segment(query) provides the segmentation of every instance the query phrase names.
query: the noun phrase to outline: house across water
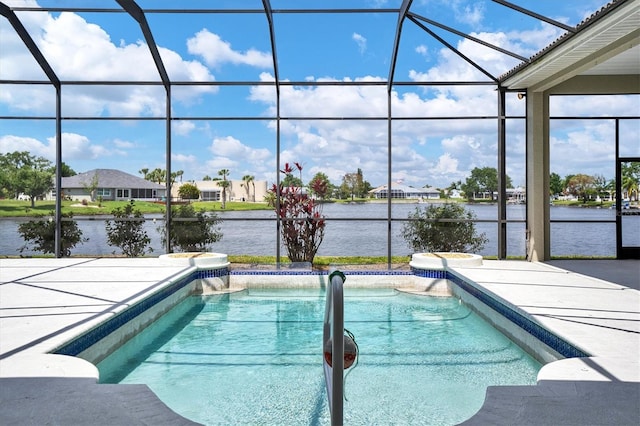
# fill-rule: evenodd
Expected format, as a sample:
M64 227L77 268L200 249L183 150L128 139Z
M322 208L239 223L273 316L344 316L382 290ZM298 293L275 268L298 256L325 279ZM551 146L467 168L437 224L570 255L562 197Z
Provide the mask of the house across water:
M391 198L398 199L406 199L427 200L440 199L440 192L438 189L431 187L421 188L417 188L396 182L391 183ZM384 199L388 198L388 185L382 185L368 192L373 198L380 199Z
M166 195L165 185L154 182L114 169L94 169L77 175L61 178L61 194L64 199L70 199L76 201L93 201L100 199L104 201L127 200L156 201L165 199ZM54 200L57 192L55 188L47 198Z

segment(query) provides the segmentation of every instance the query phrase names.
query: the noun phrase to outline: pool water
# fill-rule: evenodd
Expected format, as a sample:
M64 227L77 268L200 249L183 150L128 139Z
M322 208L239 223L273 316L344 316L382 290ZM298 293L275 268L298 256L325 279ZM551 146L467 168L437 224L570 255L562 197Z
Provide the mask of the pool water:
M329 425L330 421L322 364L322 326L325 296L323 290L267 289L204 297L193 295L98 365L103 383L145 383L174 411L192 420L208 425ZM358 364L347 373L345 384L344 423L351 425L397 424L410 425L454 425L472 416L482 405L487 385L534 384L540 365L521 349L454 298L439 298L406 294L390 289L345 289L345 327L354 334L360 350Z

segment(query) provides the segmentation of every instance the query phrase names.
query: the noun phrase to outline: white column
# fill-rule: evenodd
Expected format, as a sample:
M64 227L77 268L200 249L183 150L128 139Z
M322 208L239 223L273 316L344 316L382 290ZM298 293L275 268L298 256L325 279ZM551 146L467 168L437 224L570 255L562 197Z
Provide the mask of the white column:
M550 259L550 213L549 182L550 171L549 160L549 97L547 92L531 92L527 94L527 196L527 231L528 235L527 254L527 261L542 261Z

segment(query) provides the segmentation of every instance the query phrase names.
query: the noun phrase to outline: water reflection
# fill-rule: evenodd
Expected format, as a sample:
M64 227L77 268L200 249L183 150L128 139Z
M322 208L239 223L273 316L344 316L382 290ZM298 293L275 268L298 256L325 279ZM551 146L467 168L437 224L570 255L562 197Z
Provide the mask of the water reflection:
M366 203L362 204L326 204L323 212L328 219L324 240L317 255L354 256L386 256L388 247L387 230L389 225L386 219L387 205L383 203ZM273 211L247 211L243 212L218 212L223 221L220 227L224 237L212 246L212 250L233 255L276 255L276 225ZM615 234L615 223L551 223L551 251L553 255L615 256L616 247ZM72 254L100 255L119 254L119 248L108 246L104 220L82 220L76 217L84 235L89 241L74 248ZM400 236L403 221L416 207L424 206L416 204L393 204L392 208L391 235L391 253L395 256L409 256L413 251ZM551 220L615 220L615 210L585 208L551 207ZM19 255L19 249L24 243L17 231L17 224L25 220L3 219L0 223L0 255ZM507 223L507 256L525 256L525 227L523 222ZM497 222L478 222L477 231L486 233L489 240L481 254L487 256L497 256ZM162 215L154 215L145 224L145 229L151 238L154 251L151 255L164 254L157 228L162 222ZM497 214L497 205L469 205L479 220L495 221ZM508 205L507 210L507 220L525 221L525 205ZM640 229L640 216L628 216L625 229ZM626 245L640 244L640 231L637 236L630 234L624 236ZM25 250L24 255L35 254ZM280 253L285 256L284 248Z

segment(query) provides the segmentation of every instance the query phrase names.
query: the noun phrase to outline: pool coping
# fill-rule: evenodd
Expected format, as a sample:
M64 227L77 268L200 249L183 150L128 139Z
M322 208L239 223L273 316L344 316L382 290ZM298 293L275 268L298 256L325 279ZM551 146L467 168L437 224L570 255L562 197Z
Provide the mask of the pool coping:
M328 277L329 271L270 271L254 270L232 271L226 266L213 269L205 267L185 270L183 276L177 276L165 286L78 336L54 349L50 353L58 355L78 356L93 345L144 313L174 293L190 285L195 281L202 279L239 276L258 277L270 276L279 279L286 277L311 277L324 278ZM413 276L430 279L443 279L453 283L542 343L565 358L586 357L591 356L564 338L542 326L523 311L500 297L485 290L477 284L450 270L412 268L411 271L345 271L347 277ZM547 361L539 353L531 353L533 349L525 348L537 359L542 362ZM520 344L522 343L511 334L507 332L508 336ZM493 322L489 315L483 315L487 321ZM232 287L225 291L233 291ZM351 282L347 279L346 286ZM455 292L452 296L459 297Z
M133 302L114 310L109 310L106 318L102 317L66 340L46 349L44 353L76 356L93 343L100 340L176 291L196 280L218 279L225 276L232 280L234 276L289 277L299 278L304 276L325 280L329 271L293 270L232 270L226 265L217 268L182 266L159 282ZM482 267L471 267L467 268L448 268L437 270L414 268L410 270L347 270L345 275L355 277L372 277L411 276L450 282L518 326L538 340L567 358L596 356L612 358L606 354L599 354L581 346L579 341L574 341L571 336L557 332L541 322L539 318L514 303L509 302L509 297L495 292L480 280L469 278L474 272L481 271ZM559 269L545 264L556 273ZM545 360L537 357L539 361L548 362L549 358ZM1 354L0 359L6 358L6 354ZM603 282L605 285L614 286L617 285ZM6 375L0 369L0 377ZM637 378L634 371L631 380ZM631 289L626 290L639 293Z
M616 318L615 306L625 305L620 297L628 298L626 307L640 300L638 291L543 264L513 261L485 261L485 266L478 268L450 268L451 280L464 280L468 286L464 291L472 292L482 288L482 294L489 293L492 300L499 300L510 309L529 318L534 323L559 335L571 345L594 356L590 357L565 359L545 365L538 376L538 386L532 387L541 392L553 383L602 383L639 385L640 379L637 357L640 344L638 320L640 313L640 303L630 310L622 306L619 310L626 314L625 318ZM38 259L17 259L15 263L0 258L3 273L2 294L13 295L5 290L9 284L26 285L21 291L31 290L35 287L47 287L37 280L58 269L71 268L81 272L84 262L92 262L107 271L111 268L141 268L139 272L141 284L126 295L135 294L142 299L171 285L171 280L176 281L195 273L195 268L161 269L160 279L149 278L148 268L158 269L158 261L153 259L121 259L117 260L97 259L58 259L42 261ZM97 379L97 373L87 366L88 362L74 358L69 365L61 365L53 359L69 356L45 355L40 350L44 347L41 342L8 357L4 348L0 357L0 377L26 378L31 377L79 377ZM566 286L575 298L581 299L586 306L607 306L603 310L612 317L604 320L631 322L632 326L622 331L609 329L598 322L601 318L594 319L592 324L584 324L558 332L557 327L563 324L558 318L540 311L541 307L532 303L522 304L527 298L538 301L540 295L550 300L566 296ZM549 277L547 281L533 284L545 287L545 292L534 293L535 297L527 292L529 278L537 274ZM409 275L410 271L344 271L349 275ZM281 275L283 271L231 271L229 276L247 274ZM487 403L494 410L507 410L505 403L491 401L492 392L487 392ZM579 327L594 331L597 336L586 339ZM296 272L301 275L322 276L327 272ZM0 327L3 339L16 337L6 332L6 327ZM122 301L131 298L114 299L114 305L124 309ZM570 281L569 285L557 285L557 277ZM6 299L2 296L0 303L6 309L20 309L12 306L6 308ZM7 272L10 268L16 268L16 281ZM87 282L100 282L95 273ZM593 343L599 339L607 339L606 345ZM532 391L531 386L518 391L524 394ZM71 331L80 334L88 330L79 328ZM628 353L621 353L619 348L626 345ZM69 330L56 336L69 336ZM35 370L31 369L35 364L39 364ZM43 363L43 357L49 360Z

